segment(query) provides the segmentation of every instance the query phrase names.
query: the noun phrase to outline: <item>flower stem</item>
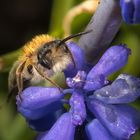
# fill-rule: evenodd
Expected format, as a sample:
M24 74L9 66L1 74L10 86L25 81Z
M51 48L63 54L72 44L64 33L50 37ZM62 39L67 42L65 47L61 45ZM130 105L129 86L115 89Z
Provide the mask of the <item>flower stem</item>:
M100 4L96 11L94 15L91 19L89 23L86 28L86 30L90 30L90 29L94 30L90 33L81 37L79 41L79 45L84 49L86 57L89 62L93 62L94 59L94 63L96 62L100 54L109 46L112 41L114 37L118 31L122 22L121 11L119 3L119 0L101 0L100 3Z

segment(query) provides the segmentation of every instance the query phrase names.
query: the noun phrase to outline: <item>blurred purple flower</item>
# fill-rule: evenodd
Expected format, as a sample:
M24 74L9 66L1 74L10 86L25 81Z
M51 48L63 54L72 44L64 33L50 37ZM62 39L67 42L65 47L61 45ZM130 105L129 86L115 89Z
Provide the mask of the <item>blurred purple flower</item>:
M120 3L122 11L122 15L125 22L129 24L139 24L140 22L140 13L139 15L140 11L140 0L120 0Z
M132 107L125 104L131 102L137 99L140 95L140 79L126 74L122 74L112 83L108 81L108 76L121 68L126 64L131 51L124 45L113 46L106 51L101 58L97 64L89 70L84 57L83 51L76 44L72 43L67 43L74 57L76 63L76 67L74 69L73 65L69 65L67 69L64 72L67 78L66 81L70 89L65 89L62 91L57 88L43 87L30 87L24 90L21 95L23 100L20 100L19 96L17 96L17 104L18 110L26 119L30 127L40 132L38 139L39 140L74 140L79 130L79 126L85 126L86 133L82 133L78 135L80 140L84 139L91 140L100 140L104 138L104 140L115 140L130 139L131 135L135 133L138 128L140 124L140 115L138 111ZM72 94L69 100L64 96L67 94ZM68 104L69 109L64 107L64 104ZM71 77L75 75L75 77Z

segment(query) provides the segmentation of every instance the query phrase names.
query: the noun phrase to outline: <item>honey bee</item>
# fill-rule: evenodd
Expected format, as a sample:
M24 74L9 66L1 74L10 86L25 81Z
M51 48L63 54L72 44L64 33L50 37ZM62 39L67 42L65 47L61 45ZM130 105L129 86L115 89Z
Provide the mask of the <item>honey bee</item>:
M52 83L56 87L60 88L54 81L50 79L50 77L59 72L63 72L63 71L71 62L75 67L75 62L73 56L66 43L64 43L72 38L91 32L92 31L85 31L87 32L82 32L77 34L71 35L67 37L62 40L56 40L51 37L52 36L46 35L41 35L37 36L34 38L23 47L23 55L19 57L19 58L14 64L9 74L9 94L7 100L8 102L10 98L11 98L13 94L20 94L23 90L31 85L37 84L38 83L45 79Z

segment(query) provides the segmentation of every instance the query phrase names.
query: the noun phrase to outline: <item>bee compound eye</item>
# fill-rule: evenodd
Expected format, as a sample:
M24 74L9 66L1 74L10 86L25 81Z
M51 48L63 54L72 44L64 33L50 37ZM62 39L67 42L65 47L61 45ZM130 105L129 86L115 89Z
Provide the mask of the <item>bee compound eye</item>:
M42 61L40 61L40 64L44 67L48 69L51 69L51 62L50 61L46 59L42 59Z
M47 50L46 50L45 54L51 54L53 52L51 51L53 50L49 49Z

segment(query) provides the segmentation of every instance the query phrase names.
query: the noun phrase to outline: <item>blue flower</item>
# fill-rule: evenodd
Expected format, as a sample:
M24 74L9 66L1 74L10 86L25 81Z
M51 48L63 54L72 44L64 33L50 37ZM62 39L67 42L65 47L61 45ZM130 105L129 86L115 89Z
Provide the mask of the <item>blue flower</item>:
M26 119L30 127L39 132L38 140L74 140L78 132L76 128L81 128L78 126L83 126L86 133L82 133L77 136L81 138L79 139L96 140L118 140L129 139L135 133L138 128L140 124L140 115L138 111L134 108L126 104L132 102L137 99L140 95L140 79L126 74L121 74L112 82L108 81L108 76L123 67L127 62L128 58L131 53L130 49L125 45L123 44L111 47L106 51L96 65L90 69L84 58L84 54L80 47L73 43L67 43L73 55L74 59L76 63L76 68L71 63L68 67L64 72L66 77L66 83L70 88L68 89L60 90L54 87L30 87L24 90L22 94L22 102L17 95L17 104L18 110ZM69 99L65 98L67 94L71 95ZM68 108L64 107L64 103L68 105Z
M120 3L122 11L122 15L125 22L129 24L139 24L140 22L140 13L139 15L140 11L140 1L138 0L120 0Z

